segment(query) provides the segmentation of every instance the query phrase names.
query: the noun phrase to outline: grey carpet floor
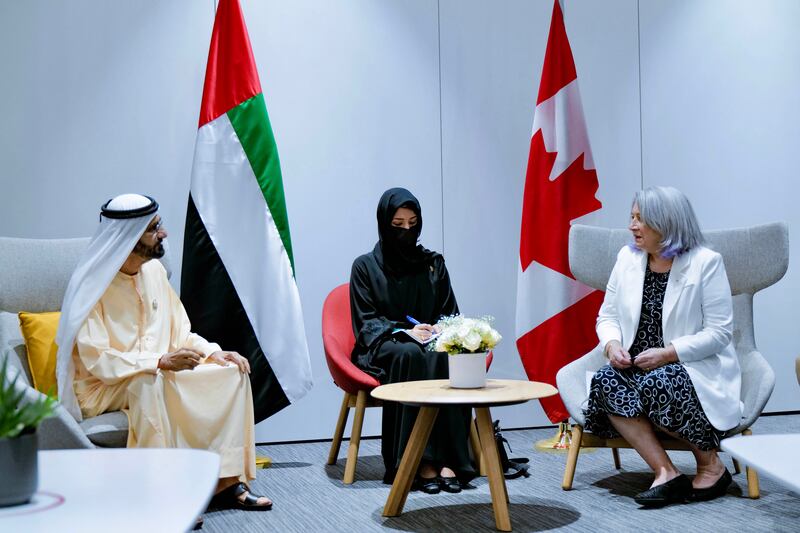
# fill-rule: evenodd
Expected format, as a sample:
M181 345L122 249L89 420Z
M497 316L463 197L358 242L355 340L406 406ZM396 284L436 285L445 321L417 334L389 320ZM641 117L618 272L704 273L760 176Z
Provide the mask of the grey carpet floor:
M747 486L744 471L736 476L727 496L711 502L677 505L655 510L640 509L632 500L633 495L649 486L652 476L645 464L633 450L620 450L622 470L615 470L610 449L581 452L572 491L562 491L560 487L565 461L565 454L537 452L532 445L538 440L552 437L554 429L504 431L513 451L511 457L525 456L531 459L531 477L507 481L513 531L530 532L550 530L599 532L604 531L724 532L731 531L800 531L800 496L765 476L761 476L761 499L753 500L746 497ZM257 452L274 460L271 467L260 471L252 486L255 492L268 495L276 503L270 512L210 511L205 514L204 532L363 532L382 531L495 532L489 489L486 477L472 481L476 488L456 495L411 492L401 517L385 518L380 516L390 488L381 482L383 472L379 440L364 440L361 444L355 483L349 486L341 484L347 443L343 443L338 464L330 466L325 465L330 443L314 443L261 446ZM754 434L800 433L800 415L764 416L753 427ZM690 452L672 452L673 462L687 474L694 474L694 462ZM733 474L730 456L723 454L723 459Z

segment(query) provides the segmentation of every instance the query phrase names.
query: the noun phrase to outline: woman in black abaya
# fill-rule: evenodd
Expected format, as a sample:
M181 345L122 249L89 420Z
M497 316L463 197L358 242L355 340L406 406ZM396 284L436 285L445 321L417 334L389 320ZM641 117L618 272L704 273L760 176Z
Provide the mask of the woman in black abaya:
M416 244L422 230L422 216L418 200L406 189L395 188L385 191L379 202L377 212L379 239L372 252L360 256L353 263L350 284L351 311L356 342L352 355L352 362L384 384L427 379L446 379L448 375L447 353L430 351L402 330L409 330L420 339L426 339L435 331L433 326L442 315L458 314L458 307L452 289L443 256ZM439 412L418 471L417 487L426 492L460 492L461 486L475 476L468 449L470 410L462 407L442 407ZM382 433L382 454L387 471L383 482L392 483L416 418L418 408L387 402L383 406ZM412 324L407 317L415 319L421 324Z

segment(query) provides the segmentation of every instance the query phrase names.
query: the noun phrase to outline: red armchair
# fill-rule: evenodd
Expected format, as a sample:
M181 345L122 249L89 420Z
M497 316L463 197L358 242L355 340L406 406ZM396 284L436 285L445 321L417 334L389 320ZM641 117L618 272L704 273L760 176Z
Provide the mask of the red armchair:
M343 480L344 484L351 484L354 480L364 414L367 407L377 407L381 404L370 397L370 391L381 384L376 379L362 371L351 362L351 355L355 342L352 326L349 297L349 283L334 288L327 297L323 305L322 316L322 333L324 349L328 366L335 384L344 391L344 395L329 454L327 464L332 465L336 462L350 409L354 407L355 412Z

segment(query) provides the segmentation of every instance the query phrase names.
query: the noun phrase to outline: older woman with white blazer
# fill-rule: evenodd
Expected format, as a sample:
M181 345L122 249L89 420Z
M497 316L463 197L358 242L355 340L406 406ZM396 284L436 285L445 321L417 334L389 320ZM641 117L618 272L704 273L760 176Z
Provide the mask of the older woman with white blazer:
M732 297L722 257L705 246L694 212L687 198L679 190L669 187L652 187L636 193L633 203L629 228L633 236L633 244L621 248L609 280L604 301L599 313L596 330L609 364L600 369L592 379L584 427L593 433L610 438L621 435L633 446L656 474L652 487L633 498L643 506L658 506L689 500L708 500L724 495L732 477L717 456L721 433L738 425L741 415L740 391L741 377L738 361L732 342ZM691 481L674 466L654 433L657 428L685 441L689 446L697 462L697 474Z

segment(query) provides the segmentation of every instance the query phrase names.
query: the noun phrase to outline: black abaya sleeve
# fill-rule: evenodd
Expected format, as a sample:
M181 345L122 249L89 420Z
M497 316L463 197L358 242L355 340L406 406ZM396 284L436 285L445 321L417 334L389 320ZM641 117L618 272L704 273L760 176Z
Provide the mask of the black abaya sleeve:
M393 331L395 323L378 314L372 283L368 267L363 259L359 258L354 262L351 273L350 286L350 298L352 321L358 351L359 345L368 351L377 340Z
M399 325L378 313L377 300L375 281L370 274L370 261L366 255L356 259L352 267L350 283L350 299L352 322L356 342L350 359L364 371L383 381L385 377L385 371L371 363L371 353L378 349L385 340L391 337L393 330Z

